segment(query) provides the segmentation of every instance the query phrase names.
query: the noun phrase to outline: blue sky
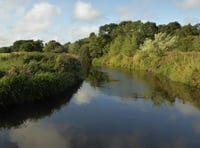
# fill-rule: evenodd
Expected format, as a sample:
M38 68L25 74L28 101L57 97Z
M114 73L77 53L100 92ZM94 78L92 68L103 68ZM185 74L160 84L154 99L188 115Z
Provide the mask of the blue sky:
M124 20L131 20L133 21L140 20L144 22L149 21L155 22L158 24L166 24L173 21L177 21L183 25L188 23L195 24L200 22L200 0L0 0L0 17L1 21L0 26L0 46L10 46L15 40L28 39L40 39L46 42L53 39L63 43L70 41L74 41L84 37L88 36L90 32L97 32L99 27L99 26L110 23L118 23Z

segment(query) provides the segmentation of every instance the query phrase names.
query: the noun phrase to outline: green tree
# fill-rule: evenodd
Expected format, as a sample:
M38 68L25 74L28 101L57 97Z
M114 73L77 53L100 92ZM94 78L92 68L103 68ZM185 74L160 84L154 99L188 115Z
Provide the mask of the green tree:
M44 52L50 52L59 53L66 52L66 49L63 47L65 46L63 46L58 42L54 40L52 40L48 42L43 49Z
M176 34L181 28L181 25L177 22L171 22L166 25L159 25L158 28L159 32L166 33L172 35Z
M141 31L144 35L146 39L147 38L153 39L155 34L159 33L158 32L158 28L156 24L152 22L147 22L143 25L140 26L142 27L140 33Z
M99 29L99 36L103 36L106 35L112 36L112 34L117 27L119 25L112 23L111 24L107 24L103 26L102 25Z
M11 52L11 48L9 47L1 47L0 49L0 53L7 53Z
M41 52L43 48L43 41L41 40L35 40L37 41L31 40L17 40L19 41L15 41L11 47L11 51L17 52L18 51L25 51L30 52L35 51L39 51Z
M67 53L69 51L71 44L71 42L68 42L63 45Z
M183 26L181 30L179 32L179 36L182 37L192 36L196 36L200 35L199 32L198 27L193 26L190 24Z
M103 50L99 45L99 40L96 34L95 33L91 33L89 37L89 50L91 58L98 58L102 56L103 56Z

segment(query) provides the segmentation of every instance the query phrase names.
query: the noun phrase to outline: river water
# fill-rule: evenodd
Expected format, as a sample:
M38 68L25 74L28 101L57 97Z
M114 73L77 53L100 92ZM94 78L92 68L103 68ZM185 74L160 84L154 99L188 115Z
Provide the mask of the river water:
M130 72L105 69L98 69L90 72L86 80L76 89L66 94L53 99L47 102L38 102L30 104L15 106L5 109L0 109L0 148L158 148L200 148L200 96L199 91L177 83L171 82L161 77L154 76L148 73L140 72Z

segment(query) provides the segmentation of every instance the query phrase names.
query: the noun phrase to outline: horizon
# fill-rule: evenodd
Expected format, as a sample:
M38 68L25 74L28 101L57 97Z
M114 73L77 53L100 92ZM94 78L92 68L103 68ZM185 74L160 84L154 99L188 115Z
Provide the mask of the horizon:
M8 0L6 1L0 0L0 3L2 7L0 11L0 17L3 23L1 23L0 47L13 45L11 44L17 40L24 40L31 39L36 40L38 39L47 42L51 40L55 40L63 44L63 43L72 42L88 36L92 32L97 33L100 26L107 24L113 23L117 24L122 21L132 21L153 22L158 25L163 24L167 24L171 22L178 22L182 25L190 24L194 25L200 22L200 16L196 15L200 13L200 0L170 0L159 3L159 0L130 0L118 1L110 0L109 3L105 0L100 1L90 0L64 0L57 2L50 0Z

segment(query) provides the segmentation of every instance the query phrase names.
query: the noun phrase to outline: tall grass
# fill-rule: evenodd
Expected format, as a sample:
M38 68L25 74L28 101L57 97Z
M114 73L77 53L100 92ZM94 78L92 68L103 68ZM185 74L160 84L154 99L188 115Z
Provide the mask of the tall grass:
M102 66L115 67L129 69L143 70L148 71L162 75L173 81L179 82L190 85L190 86L200 88L200 53L198 52L189 52L171 51L165 52L164 56L159 56L154 54L150 52L150 53L143 51L139 51L138 53L131 57L129 57L122 55L105 56L101 58L93 60L93 64L97 66Z
M43 99L49 96L55 95L65 91L78 83L83 80L84 77L83 68L78 58L76 57L64 54L42 53L25 53L21 54L14 54L6 55L6 59L2 58L4 56L0 56L0 61L3 66L0 70L0 104L5 106L10 104L38 100Z

